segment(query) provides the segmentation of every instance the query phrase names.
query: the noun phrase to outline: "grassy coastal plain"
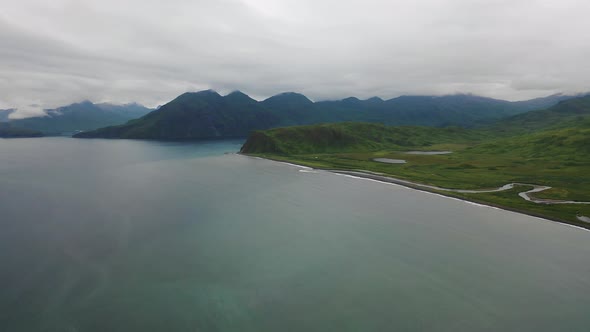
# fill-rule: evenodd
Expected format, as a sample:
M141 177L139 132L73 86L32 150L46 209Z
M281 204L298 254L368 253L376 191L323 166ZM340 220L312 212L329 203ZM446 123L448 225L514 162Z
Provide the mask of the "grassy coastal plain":
M520 183L553 187L544 191L532 194L532 198L573 201L590 201L590 128L587 124L588 115L575 115L581 118L573 124L568 114L561 117L568 122L567 126L554 121L545 125L539 124L545 120L537 117L534 111L529 119L517 118L519 122L534 123L539 129L520 134L516 129L500 131L494 126L473 130L455 128L393 127L363 123L345 123L281 128L253 133L242 149L242 153L259 157L299 164L319 169L334 170L353 170L378 173L390 177L443 188L460 189L491 189L500 187L508 183ZM485 193L463 193L417 188L463 199L504 208L588 228L590 224L579 220L576 216L590 216L590 204L542 204L526 201L517 194L533 187L524 185L505 191ZM431 155L423 154L409 154L408 151L453 151L448 154ZM392 164L375 161L376 157L407 161L402 164ZM523 128L506 124L503 128Z

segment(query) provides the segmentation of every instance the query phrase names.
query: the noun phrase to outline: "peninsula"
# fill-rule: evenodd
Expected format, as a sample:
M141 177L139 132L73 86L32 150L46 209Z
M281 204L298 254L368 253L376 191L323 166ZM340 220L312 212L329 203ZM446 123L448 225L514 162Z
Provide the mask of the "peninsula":
M241 153L256 156L390 182L542 217L590 229L590 224L579 216L590 216L590 171L590 97L581 97L562 102L545 110L533 111L507 118L487 126L475 129L419 127L398 127L356 122L280 128L252 133L242 148ZM386 163L375 160L403 160L407 163ZM431 153L442 151L453 153Z

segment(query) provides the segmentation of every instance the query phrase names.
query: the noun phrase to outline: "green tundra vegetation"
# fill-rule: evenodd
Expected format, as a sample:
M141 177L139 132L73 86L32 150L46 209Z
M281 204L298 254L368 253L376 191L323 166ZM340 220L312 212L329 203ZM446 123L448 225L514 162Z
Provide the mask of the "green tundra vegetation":
M549 186L553 188L533 195L537 198L580 201L590 201L590 102L590 96L563 101L548 109L520 114L477 129L421 127L392 127L379 124L361 123L341 123L279 128L252 133L242 148L242 153L271 159L291 162L321 169L350 170L361 170L380 173L393 177L445 188L464 189L496 188L508 183L522 183ZM442 194L506 208L590 228L590 224L578 220L577 215L590 216L590 205L576 204L541 204L525 201L516 194L526 190L526 185L508 191L489 193L466 193L439 192ZM390 164L374 161L375 157L407 160L406 164ZM413 150L426 151L453 151L449 154L435 155L407 154Z

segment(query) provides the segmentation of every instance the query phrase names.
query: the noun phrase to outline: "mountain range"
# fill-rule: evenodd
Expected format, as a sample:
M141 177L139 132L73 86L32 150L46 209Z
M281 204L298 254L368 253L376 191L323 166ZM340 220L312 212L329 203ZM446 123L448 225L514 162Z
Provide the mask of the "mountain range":
M575 151L586 153L590 151L590 95L561 101L557 104L544 110L536 110L504 118L489 125L473 129L467 129L455 127L437 128L422 126L386 126L382 124L355 122L285 127L253 132L242 148L243 153L269 153L291 155L296 154L325 153L335 151L354 151L358 150L369 151L388 149L402 149L407 146L418 147L451 142L487 142L482 147L510 146L510 151L522 151L523 155L531 155L535 152L545 154L549 153L556 154L555 149L565 150L566 146L572 148L567 151L574 159Z
M123 105L117 105L105 103L96 104L86 101L54 109L46 110L44 116L33 117L21 119L8 120L8 115L10 111L0 112L0 114L6 115L4 121L8 121L15 127L39 131L47 135L71 134L80 131L84 131L91 130L107 126L122 124L128 121L143 116L152 110L135 103Z
M74 137L89 138L180 139L198 139L244 137L254 130L258 130L295 125L357 121L382 123L388 125L417 125L443 127L448 126L475 127L500 119L536 109L545 108L572 97L563 95L557 95L525 101L513 102L463 94L443 96L403 96L387 100L376 97L365 100L352 97L341 100L314 102L301 94L291 92L280 94L259 102L238 91L223 96L212 90L183 94L156 110L140 118L121 125L108 127L76 134Z
M14 138L37 137L42 137L43 135L41 132L33 130L15 127L9 123L5 122L0 122L0 138Z

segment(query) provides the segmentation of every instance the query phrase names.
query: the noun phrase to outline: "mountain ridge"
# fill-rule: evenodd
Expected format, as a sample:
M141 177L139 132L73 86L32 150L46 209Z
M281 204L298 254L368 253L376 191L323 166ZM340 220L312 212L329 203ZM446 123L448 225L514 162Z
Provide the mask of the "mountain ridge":
M9 119L9 122L15 126L32 130L40 131L48 135L56 135L86 130L91 130L106 126L120 124L124 123L132 119L138 118L150 112L152 110L136 103L132 103L121 105L106 103L95 104L87 100L53 109L44 110L45 114L41 116L18 119Z
M122 125L106 127L77 134L77 138L126 138L149 139L194 139L246 137L250 131L296 125L358 121L363 122L375 122L391 125L421 125L437 127L453 126L472 127L531 110L538 106L557 102L557 97L551 96L546 99L534 99L531 103L506 101L466 94L459 94L443 96L402 96L386 100L377 97L361 100L355 97L350 97L340 100L314 102L302 94L294 92L284 92L258 102L242 92L236 91L223 96L213 90L183 93L165 105L139 119L134 120Z
M41 137L44 135L39 131L31 130L29 129L16 127L7 122L0 122L0 138L24 138L37 137Z

